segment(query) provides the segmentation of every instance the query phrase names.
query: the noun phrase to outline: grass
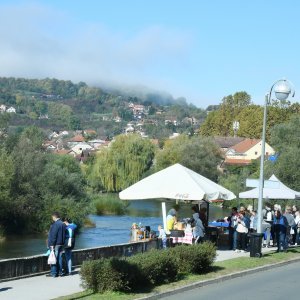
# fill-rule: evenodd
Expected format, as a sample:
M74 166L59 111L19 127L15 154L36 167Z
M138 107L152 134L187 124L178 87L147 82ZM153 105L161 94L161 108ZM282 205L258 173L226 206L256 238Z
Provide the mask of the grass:
M121 215L126 213L126 210L129 204L129 202L127 201L123 201L119 199L117 194L111 194L107 193L109 194L98 194L93 197L93 202L95 206L97 216L98 215Z
M300 247L296 248L290 248L287 253L276 253L272 252L264 254L262 258L258 258L242 257L223 261L214 263L210 273L199 275L182 275L180 279L176 282L159 286L154 289L149 293L142 292L138 294L132 294L109 292L102 294L94 294L88 290L81 293L75 294L69 296L58 298L60 300L71 300L75 299L92 300L101 299L116 300L130 300L139 298L154 293L158 293L170 290L201 281L207 280L234 273L267 265L273 265L277 263L286 261L297 258L300 258Z

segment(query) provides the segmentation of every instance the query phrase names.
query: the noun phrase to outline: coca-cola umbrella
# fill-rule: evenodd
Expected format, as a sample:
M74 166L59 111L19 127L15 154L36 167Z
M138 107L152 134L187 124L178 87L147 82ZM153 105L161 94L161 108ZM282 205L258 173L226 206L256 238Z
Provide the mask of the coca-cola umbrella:
M199 201L204 200L208 202L219 199L226 200L231 200L237 197L232 192L209 179L177 163L143 179L132 185L119 193L120 200L127 200L161 199L161 198L187 202ZM166 228L166 209L165 202L162 202L163 219L165 228Z

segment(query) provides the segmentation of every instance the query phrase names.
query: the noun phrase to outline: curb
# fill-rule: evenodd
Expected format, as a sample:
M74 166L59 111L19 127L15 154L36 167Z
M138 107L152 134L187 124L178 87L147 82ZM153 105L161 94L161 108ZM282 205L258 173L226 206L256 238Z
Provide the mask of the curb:
M161 299L161 298L174 295L180 293L194 289L221 282L236 278L241 277L259 272L266 271L277 267L281 267L295 262L300 262L300 258L295 258L293 259L273 264L269 264L264 266L259 267L226 275L217 277L217 278L205 280L197 282L167 291L147 296L136 299L137 300L145 300L143 299L152 300Z

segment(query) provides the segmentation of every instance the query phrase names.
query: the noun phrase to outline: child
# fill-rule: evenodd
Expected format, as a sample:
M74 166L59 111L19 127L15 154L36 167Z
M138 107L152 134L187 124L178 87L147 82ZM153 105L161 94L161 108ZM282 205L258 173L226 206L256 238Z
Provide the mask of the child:
M163 249L166 249L167 247L167 240L165 231L161 225L159 225L158 228L159 234L159 236L158 239L159 237L162 241L162 245Z

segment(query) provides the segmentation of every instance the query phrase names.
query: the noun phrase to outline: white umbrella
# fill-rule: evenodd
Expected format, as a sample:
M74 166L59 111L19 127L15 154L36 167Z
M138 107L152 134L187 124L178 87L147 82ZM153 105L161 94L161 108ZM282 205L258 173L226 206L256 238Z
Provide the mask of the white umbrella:
M269 180L272 181L278 182L278 188L264 188L263 191L263 198L266 199L266 198L271 199L295 199L300 198L300 192L295 191L285 185L273 174L270 178ZM243 192L239 193L239 198L254 198L254 199L258 198L259 192L259 188L255 188L248 191Z
M230 191L201 175L179 164L175 164L143 179L119 193L120 200L133 200L154 199L163 198L180 200L184 201L197 200L203 200L210 201L218 199L229 200L236 198L236 196ZM166 226L165 221L165 202L162 203L164 222L164 226Z

